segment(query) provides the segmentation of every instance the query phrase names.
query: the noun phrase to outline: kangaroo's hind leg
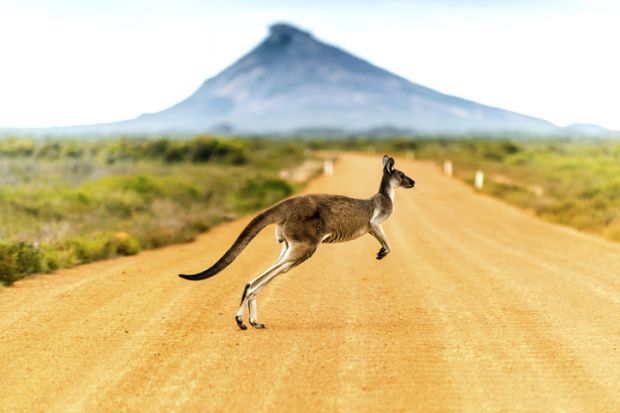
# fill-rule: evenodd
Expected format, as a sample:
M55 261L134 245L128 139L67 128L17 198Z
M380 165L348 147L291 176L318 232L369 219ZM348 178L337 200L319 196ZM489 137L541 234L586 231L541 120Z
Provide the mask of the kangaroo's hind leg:
M250 297L248 293L251 283L247 283L243 291L239 308L236 314L236 321L239 327L243 330L247 328L243 323L242 319L246 304L247 304L251 314L256 315L256 304L255 300L250 300ZM256 280L267 275L278 268L283 263L283 259L289 247L288 241L284 238L281 225L276 225L275 234L277 242L283 244L281 252L275 263L259 276ZM253 320L257 319L254 315Z
M312 256L317 247L317 243L291 243L285 254L274 266L249 283L246 291L246 295L250 312L250 324L256 328L264 328L264 325L257 321L257 310L256 295L270 282L277 276L290 270ZM240 308L241 313L244 312Z
M235 317L238 327L244 331L247 327L243 323L242 319L246 306L249 306L250 300L249 302L250 296L249 291L251 287L252 282L250 282L245 285L242 295L240 305ZM279 268L283 263L283 257L276 261L276 263L270 267L256 279L266 276Z

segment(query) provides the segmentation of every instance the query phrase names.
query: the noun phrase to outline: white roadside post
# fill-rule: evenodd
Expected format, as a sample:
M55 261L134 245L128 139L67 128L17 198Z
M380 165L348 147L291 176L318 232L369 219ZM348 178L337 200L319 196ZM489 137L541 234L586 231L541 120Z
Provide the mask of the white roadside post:
M333 161L331 160L325 160L323 164L323 171L324 175L328 176L332 176L334 171L333 170Z
M451 160L445 160L443 166L444 171L444 175L450 177L453 175L453 166Z
M483 188L484 182L484 175L482 171L478 170L475 174L475 188L479 190Z

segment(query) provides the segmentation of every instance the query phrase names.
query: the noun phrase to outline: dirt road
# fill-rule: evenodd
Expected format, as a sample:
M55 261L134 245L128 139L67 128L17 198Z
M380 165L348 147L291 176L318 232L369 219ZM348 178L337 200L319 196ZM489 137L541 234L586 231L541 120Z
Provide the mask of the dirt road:
M322 245L312 259L274 281L259 297L259 318L268 329L239 331L233 319L244 283L274 261L279 252L271 226L261 233L231 266L214 278L199 283L178 279L177 272L196 272L213 263L236 237L248 219L220 226L193 243L142 253L138 256L97 263L26 280L0 291L0 411L293 411L620 411L620 245L548 224L490 198L478 195L457 181L441 176L436 166L397 160L396 166L415 178L421 192L398 190L394 215L384 225L393 250L382 262L375 259L379 245L370 235L346 244ZM369 196L379 187L381 159L346 155L336 164L334 177L320 177L307 191Z

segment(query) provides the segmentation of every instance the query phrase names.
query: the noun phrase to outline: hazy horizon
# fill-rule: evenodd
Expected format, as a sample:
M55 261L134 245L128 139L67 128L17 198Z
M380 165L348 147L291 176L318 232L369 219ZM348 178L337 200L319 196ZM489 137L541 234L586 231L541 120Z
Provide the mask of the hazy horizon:
M66 0L54 3L6 2L0 3L0 36L8 40L1 48L5 64L0 66L0 127L47 127L108 122L133 118L143 113L155 112L177 103L195 91L203 81L215 75L257 45L267 34L269 24L286 22L308 31L321 40L339 47L409 80L451 95L545 119L561 126L576 123L592 123L620 131L620 122L613 103L620 92L620 82L616 81L620 60L614 52L614 40L620 37L620 30L613 21L620 7L610 1L526 2L448 1L387 2L378 7L369 2L297 2L294 6L282 1L268 1L252 6L236 1L221 5L190 1L174 2L79 2Z

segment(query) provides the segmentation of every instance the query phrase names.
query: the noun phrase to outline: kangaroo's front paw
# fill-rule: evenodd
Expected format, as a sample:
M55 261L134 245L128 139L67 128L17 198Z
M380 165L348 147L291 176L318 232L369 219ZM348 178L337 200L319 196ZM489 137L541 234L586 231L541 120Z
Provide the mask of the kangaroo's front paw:
M383 247L382 247L377 254L376 259L379 260L380 260L386 256L389 252L389 250Z

